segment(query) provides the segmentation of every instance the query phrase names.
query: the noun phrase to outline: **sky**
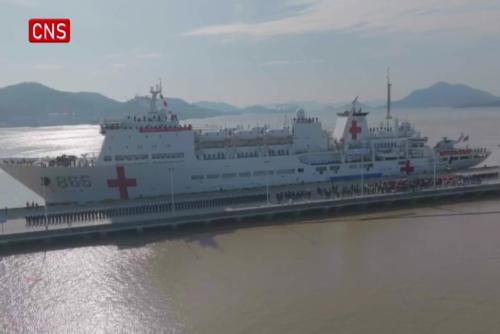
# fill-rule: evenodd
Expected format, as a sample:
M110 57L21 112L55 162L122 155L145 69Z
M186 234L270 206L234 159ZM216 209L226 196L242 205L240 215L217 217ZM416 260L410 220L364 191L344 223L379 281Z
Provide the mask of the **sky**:
M359 95L361 101L384 100L386 71L390 66L395 99L403 97L415 89L427 87L438 81L467 84L500 95L500 0L220 0L81 0L0 0L0 87L26 81L36 81L58 89L72 91L95 91L116 99L124 100L147 92L150 85L162 78L165 94L193 101L205 100L228 102L240 106L298 101L343 102ZM71 42L67 44L29 44L28 39L28 20L35 17L68 17L71 21Z

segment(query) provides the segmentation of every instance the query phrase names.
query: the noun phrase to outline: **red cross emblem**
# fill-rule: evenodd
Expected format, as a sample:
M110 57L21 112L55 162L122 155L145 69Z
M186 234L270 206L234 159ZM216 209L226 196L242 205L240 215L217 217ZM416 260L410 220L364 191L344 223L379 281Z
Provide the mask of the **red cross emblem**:
M355 120L353 120L351 124L351 128L349 130L352 136L352 139L355 140L357 139L357 135L361 133L362 130L361 127L357 126L357 121Z
M120 199L124 200L128 200L129 198L128 191L128 187L136 187L137 185L136 179L127 179L125 176L125 172L124 167L121 166L116 168L117 178L118 179L107 180L107 183L108 187L113 188L119 188L120 195Z
M407 175L413 172L414 172L415 168L414 166L411 166L411 164L409 160L406 160L405 165L402 167L400 169L401 172L405 172Z

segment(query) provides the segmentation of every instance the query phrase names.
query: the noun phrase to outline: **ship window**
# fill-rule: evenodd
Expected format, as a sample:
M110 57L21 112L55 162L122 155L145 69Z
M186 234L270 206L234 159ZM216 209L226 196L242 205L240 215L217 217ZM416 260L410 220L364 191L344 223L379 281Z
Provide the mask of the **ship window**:
M299 168L297 169L298 173L303 173L304 171L304 169L303 168Z
M266 171L256 171L252 174L255 176L261 176L266 175Z
M182 158L184 157L184 153L180 152L178 153L156 153L152 154L152 159L175 159Z
M108 162L111 161L112 161L112 156L104 156L104 161Z
M118 161L129 161L144 160L148 159L148 155L146 154L140 154L136 155L119 155L115 156L115 160Z
M249 172L243 172L238 174L240 175L238 176L243 177L250 177L251 175L251 173Z
M204 176L202 175L195 175L191 176L191 179L194 180L203 180L204 178Z
M236 177L237 174L235 173L226 173L222 174L222 177L225 178L231 178Z
M322 173L327 170L327 167L317 167L316 170L317 172Z
M207 179L215 179L219 178L219 175L217 174L208 174L207 177Z

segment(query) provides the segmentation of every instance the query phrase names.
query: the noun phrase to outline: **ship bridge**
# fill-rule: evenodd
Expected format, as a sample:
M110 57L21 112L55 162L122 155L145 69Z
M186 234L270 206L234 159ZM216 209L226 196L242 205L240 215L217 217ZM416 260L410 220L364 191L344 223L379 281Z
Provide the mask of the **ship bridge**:
M320 152L328 150L329 139L329 133L323 129L321 122L319 122L318 118L306 117L305 111L303 109L299 109L296 116L293 120L293 128L292 132L294 149L296 153L311 152Z
M106 120L101 123L101 133L106 136L97 162L107 164L129 162L140 163L147 162L184 161L184 158L194 157L194 132L190 124L182 125L179 121L177 115L168 109L168 102L162 93L161 83L150 89L151 97L145 97L139 98L149 103L149 111L133 113L122 120Z
M142 97L138 98L146 101L149 105L149 110L145 113L136 113L128 115L126 119L122 120L104 120L101 124L101 134L105 134L111 130L128 130L137 131L141 133L148 133L178 131L191 131L192 127L190 124L186 125L181 125L176 114L168 110L168 102L162 93L162 89L161 84L150 88L151 97Z

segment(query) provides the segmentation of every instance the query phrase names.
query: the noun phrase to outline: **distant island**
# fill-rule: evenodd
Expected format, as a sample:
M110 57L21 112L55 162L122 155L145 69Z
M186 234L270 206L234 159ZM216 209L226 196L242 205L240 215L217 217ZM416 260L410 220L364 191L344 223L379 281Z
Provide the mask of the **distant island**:
M120 118L124 115L134 111L145 111L149 109L145 100L139 97L123 102L115 100L94 92L67 92L54 89L38 83L31 82L18 84L0 88L0 126L4 127L25 126L38 126L84 124L96 124L106 118ZM444 82L438 82L430 87L414 91L404 98L393 102L393 108L424 108L447 107L457 108L470 107L500 107L500 98L490 93L461 84L451 84ZM168 97L169 108L176 113L180 119L203 118L235 114L265 114L291 112L301 108L314 112L319 111L333 111L340 108L348 108L344 103L323 103L312 101L300 101L271 105L257 105L240 108L224 102L203 101L191 103L179 98ZM362 105L366 109L370 106Z
M25 126L42 126L80 124L96 124L106 118L119 118L133 111L147 111L149 107L146 101L139 97L123 102L112 99L98 93L90 92L69 92L57 90L38 83L28 82L0 88L0 126L6 127ZM280 110L262 106L255 106L240 108L227 104L206 102L190 103L182 99L169 97L168 101L169 109L175 112L180 119L199 118L204 118L231 114L252 113L267 113L282 112Z
M425 108L448 107L454 108L496 106L500 106L500 98L490 93L461 84L451 84L444 82L438 82L430 87L417 90L411 93L406 97L398 101L395 101L391 104L396 108Z

